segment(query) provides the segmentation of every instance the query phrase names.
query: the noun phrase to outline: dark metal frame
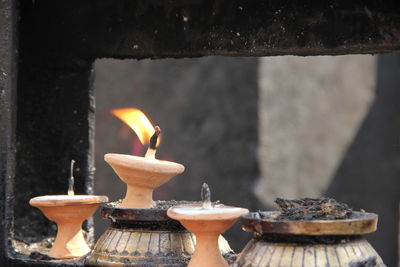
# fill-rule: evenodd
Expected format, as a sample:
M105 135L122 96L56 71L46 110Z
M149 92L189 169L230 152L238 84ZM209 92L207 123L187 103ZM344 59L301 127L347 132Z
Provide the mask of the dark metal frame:
M62 193L66 190L69 160L73 158L77 161L77 192L91 194L93 185L93 156L94 106L92 84L92 64L95 59L104 57L121 58L177 58L215 55L230 56L319 55L331 55L357 53L381 53L400 50L400 4L395 1L251 1L231 0L181 1L101 0L60 1L44 0L2 0L0 4L0 212L1 219L0 234L0 265L7 266L43 265L44 263L19 256L13 250L12 239L24 234L24 223L31 222L38 237L43 236L49 225L38 212L33 213L27 203L30 197L41 194ZM66 262L53 263L45 262L49 265L70 265Z

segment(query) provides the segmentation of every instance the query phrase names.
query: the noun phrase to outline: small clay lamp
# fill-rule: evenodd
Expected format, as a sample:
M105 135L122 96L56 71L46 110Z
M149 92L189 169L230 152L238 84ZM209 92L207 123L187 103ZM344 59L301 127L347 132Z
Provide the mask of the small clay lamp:
M136 132L141 142L144 144L150 139L150 144L145 157L121 154L113 154L115 153L106 154L104 158L107 163L109 163L119 177L127 186L126 194L119 207L122 208L132 208L141 209L152 208L154 204L152 196L154 189L169 181L173 177L184 172L184 166L174 162L159 160L155 158L157 142L161 131L158 126L153 127L148 119L140 110L132 108L121 109L113 110L112 113L123 121Z
M51 195L41 196L33 198L29 201L30 205L39 208L49 220L54 221L57 225L57 234L53 245L49 253L49 256L55 258L74 258L83 256L91 251L83 235L82 228L83 221L91 217L99 205L101 203L108 202L107 196L85 195L74 195L73 185L74 179L72 174L74 161L71 161L71 172L68 195Z
M229 266L221 254L218 245L218 241L219 235L223 233L235 223L241 215L250 212L246 209L237 207L227 206L220 204L212 204L210 200L210 192L207 184L203 184L202 191L203 204L194 204L178 205L168 209L167 214L170 218L177 220L187 229L196 235L196 242L195 251L189 263L188 267L225 267Z

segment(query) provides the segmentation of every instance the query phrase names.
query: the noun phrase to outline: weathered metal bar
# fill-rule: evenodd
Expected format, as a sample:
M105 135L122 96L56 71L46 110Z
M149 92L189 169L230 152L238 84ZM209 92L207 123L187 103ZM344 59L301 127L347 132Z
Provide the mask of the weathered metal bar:
M57 62L47 61L48 67L36 66L21 48L21 63L19 67L17 130L17 144L15 186L15 199L18 204L14 207L15 219L15 233L19 240L24 240L27 235L37 241L35 237L39 238L48 231L52 231L51 223L40 214L39 210L23 204L28 203L30 198L41 195L52 194L67 194L71 159L76 160L75 175L75 190L77 194L92 193L92 182L94 170L92 154L93 143L94 111L91 101L93 96L90 84L91 62L80 62L81 66L77 67L72 66L66 61ZM26 41L22 37L20 41Z
M282 1L278 0L266 1L217 0L195 1L188 0L174 1L152 1L126 0L117 2L109 0L93 1L65 1L37 0L22 2L22 16L29 21L30 34L35 40L32 44L38 54L52 54L55 58L64 55L96 58L101 57L128 58L140 58L191 57L215 55L233 56L314 55L329 55L363 53L382 53L400 49L400 3L396 1L377 2L373 1Z
M1 1L0 6L1 13L0 24L0 120L0 149L1 153L0 166L0 201L1 228L0 237L0 266L31 266L36 264L42 267L45 262L27 258L27 255L18 254L20 249L13 240L17 240L28 243L38 241L49 235L54 229L49 222L40 213L28 205L29 197L48 194L66 194L68 187L69 163L72 158L78 163L75 172L77 193L93 193L93 166L94 103L92 85L92 60L60 57L55 60L44 53L37 53L31 48L35 38L26 33L30 31L29 20L21 19L17 29L18 10L16 1ZM67 266L64 262L47 262L48 265ZM86 227L92 237L93 230L89 223Z
M14 178L15 162L15 150L16 100L17 56L17 36L16 9L15 2L11 0L0 1L0 156L0 250L0 263L4 264L7 260L12 236L12 231L10 231L13 221L13 214L12 210L13 200L13 191L12 182Z

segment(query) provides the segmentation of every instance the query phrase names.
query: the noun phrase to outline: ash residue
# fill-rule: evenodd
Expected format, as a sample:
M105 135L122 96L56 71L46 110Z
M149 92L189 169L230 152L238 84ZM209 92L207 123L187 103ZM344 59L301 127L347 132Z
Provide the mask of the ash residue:
M281 208L281 214L275 219L280 220L331 220L346 219L351 217L353 212L351 208L346 204L337 202L335 199L329 198L306 198L291 200L276 198L275 203Z
M237 258L237 254L232 251L229 252L222 255L226 261L227 261L229 265L231 265L235 262Z
M119 205L122 203L122 199L112 202L109 202L101 205L106 205L112 207L112 208L116 208L120 206Z
M176 205L189 204L197 204L201 202L190 201L180 200L166 200L168 201L162 200L156 200L158 201L154 201L154 205L155 204L152 208L149 209L155 209L160 210L158 209L166 210L171 207ZM114 208L118 208L121 203L122 203L122 199L117 201L107 203L106 205Z
M44 254L48 253L54 242L54 238L46 238L38 242L32 242L28 243L17 239L13 239L12 242L15 252L26 255L29 255L34 252L44 253Z
M171 200L166 201L160 200L156 201L155 202L155 206L152 208L157 209L164 209L166 210L171 207L176 205L189 204L198 204L201 202L189 201L181 200L183 201Z
M123 221L125 220L119 220L111 224L114 228L122 229L126 229L130 230L135 229L139 229L153 231L159 231L163 230L170 231L184 231L185 229L179 222L175 220L169 219L170 220L158 221L149 221L129 220Z
M29 258L37 260L51 260L56 259L51 257L46 254L36 251L32 252L29 256Z

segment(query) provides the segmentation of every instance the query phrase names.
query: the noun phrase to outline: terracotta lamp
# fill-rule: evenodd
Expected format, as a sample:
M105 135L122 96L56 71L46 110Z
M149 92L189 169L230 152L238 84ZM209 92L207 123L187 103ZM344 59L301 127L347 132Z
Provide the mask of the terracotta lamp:
M132 208L141 209L152 208L154 204L152 196L154 189L169 181L173 177L184 172L184 166L174 162L159 160L155 159L156 149L161 131L158 126L153 127L148 119L140 110L134 108L115 109L111 112L125 122L130 127L134 130L143 144L149 143L150 144L145 157L121 154L113 154L115 153L106 154L104 158L107 163L109 163L119 177L127 186L126 194L119 207L122 208Z
M170 208L167 212L168 216L173 219L178 220L182 225L196 236L196 242L195 251L189 263L188 267L202 267L206 266L211 267L225 267L229 266L228 264L222 256L218 244L218 240L219 236L234 224L238 219L242 215L249 212L247 209L237 207L227 206L220 204L212 204L209 198L209 191L208 187L205 183L202 190L202 196L206 195L206 200L203 199L203 204L194 204L178 205Z
M54 221L57 225L57 234L53 245L49 253L49 256L55 258L73 258L80 257L90 252L90 249L83 235L82 224L85 220L92 216L100 203L108 202L107 196L85 195L74 195L73 188L73 177L71 174L70 185L67 195L49 195L32 198L29 202L32 206L39 208L49 220ZM71 165L73 168L73 161Z

